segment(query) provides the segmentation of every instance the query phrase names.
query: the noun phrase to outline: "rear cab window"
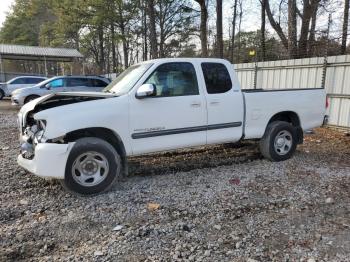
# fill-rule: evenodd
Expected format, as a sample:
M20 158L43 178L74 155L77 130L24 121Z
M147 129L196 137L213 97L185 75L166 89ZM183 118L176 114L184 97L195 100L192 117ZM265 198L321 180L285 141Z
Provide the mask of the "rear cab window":
M216 94L225 93L231 90L232 88L232 83L230 75L225 65L220 63L215 63L209 62L211 63L202 63L201 65L205 81L207 93L210 94Z

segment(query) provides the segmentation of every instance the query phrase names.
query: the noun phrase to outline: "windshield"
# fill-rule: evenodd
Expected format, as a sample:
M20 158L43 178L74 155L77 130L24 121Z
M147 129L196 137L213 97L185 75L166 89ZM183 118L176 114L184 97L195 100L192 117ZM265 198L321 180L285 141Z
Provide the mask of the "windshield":
M102 91L107 92L111 92L116 94L120 96L121 95L125 94L129 91L131 90L131 89L147 70L151 67L152 63L143 63L145 64L140 64L132 66L125 70Z

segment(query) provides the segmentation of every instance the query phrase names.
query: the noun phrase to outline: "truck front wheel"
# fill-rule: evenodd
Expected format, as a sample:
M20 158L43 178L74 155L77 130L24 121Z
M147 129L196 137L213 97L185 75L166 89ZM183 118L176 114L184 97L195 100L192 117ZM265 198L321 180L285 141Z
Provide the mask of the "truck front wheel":
M283 161L291 158L294 153L296 149L297 141L297 135L296 130L290 123L282 121L274 121L267 126L266 130L264 135L260 141L260 150L263 156L268 159L272 161Z
M62 183L65 188L76 193L84 195L91 195L100 193L111 188L115 181L122 176L121 167L121 159L115 148L103 139L92 137L85 138L82 138L77 140L69 155L65 171L65 177Z

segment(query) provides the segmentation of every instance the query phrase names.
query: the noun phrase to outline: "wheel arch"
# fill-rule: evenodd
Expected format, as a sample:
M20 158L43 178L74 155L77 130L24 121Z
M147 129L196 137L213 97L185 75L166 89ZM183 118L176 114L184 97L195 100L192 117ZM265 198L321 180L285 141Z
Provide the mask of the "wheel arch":
M120 156L122 160L123 170L123 172L126 176L128 172L127 156L124 144L122 140L118 134L112 130L107 128L101 127L88 127L90 128L85 128L72 131L68 133L64 136L64 141L68 143L68 142L72 142L75 141L80 138L87 137L96 137L101 139L104 140L112 145Z
M2 100L6 95L6 94L5 90L1 87L0 88L0 96Z
M299 115L296 112L292 111L283 111L277 113L271 117L266 126L265 131L269 124L275 121L284 121L289 123L293 125L295 128L297 135L297 143L299 144L303 143L303 131L302 129Z
M30 101L27 99L34 98L35 99L40 97L40 95L32 94L25 96L23 100L25 105L27 103Z

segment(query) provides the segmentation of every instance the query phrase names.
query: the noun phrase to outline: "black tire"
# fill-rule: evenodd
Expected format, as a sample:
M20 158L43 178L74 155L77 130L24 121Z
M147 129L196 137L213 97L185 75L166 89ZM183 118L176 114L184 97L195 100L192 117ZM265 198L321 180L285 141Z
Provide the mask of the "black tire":
M275 162L282 161L286 160L292 157L296 149L297 143L297 134L296 130L290 123L282 121L276 121L269 124L266 129L264 135L260 141L260 150L263 156L268 159ZM277 141L280 136L285 136L284 142L278 143Z
M105 141L99 138L91 137L83 138L77 140L74 146L71 151L66 164L65 173L65 178L61 182L64 187L71 192L76 193L82 195L92 195L100 193L109 190L118 179L122 177L122 168L121 159L119 155L112 145ZM74 169L77 162L75 161L81 160L80 155L81 156L90 152L94 152L104 158L108 164L108 172L102 175L104 176L102 181L95 185L89 182L83 181L78 182L80 174ZM92 185L86 186L85 184L89 183ZM85 161L84 160L79 162L81 163ZM83 173L84 177L87 175Z
M35 99L41 97L36 95L31 95L27 97L26 97L24 101L24 105L25 104Z
M1 88L0 91L0 100L2 100L4 98L5 94L3 90Z

